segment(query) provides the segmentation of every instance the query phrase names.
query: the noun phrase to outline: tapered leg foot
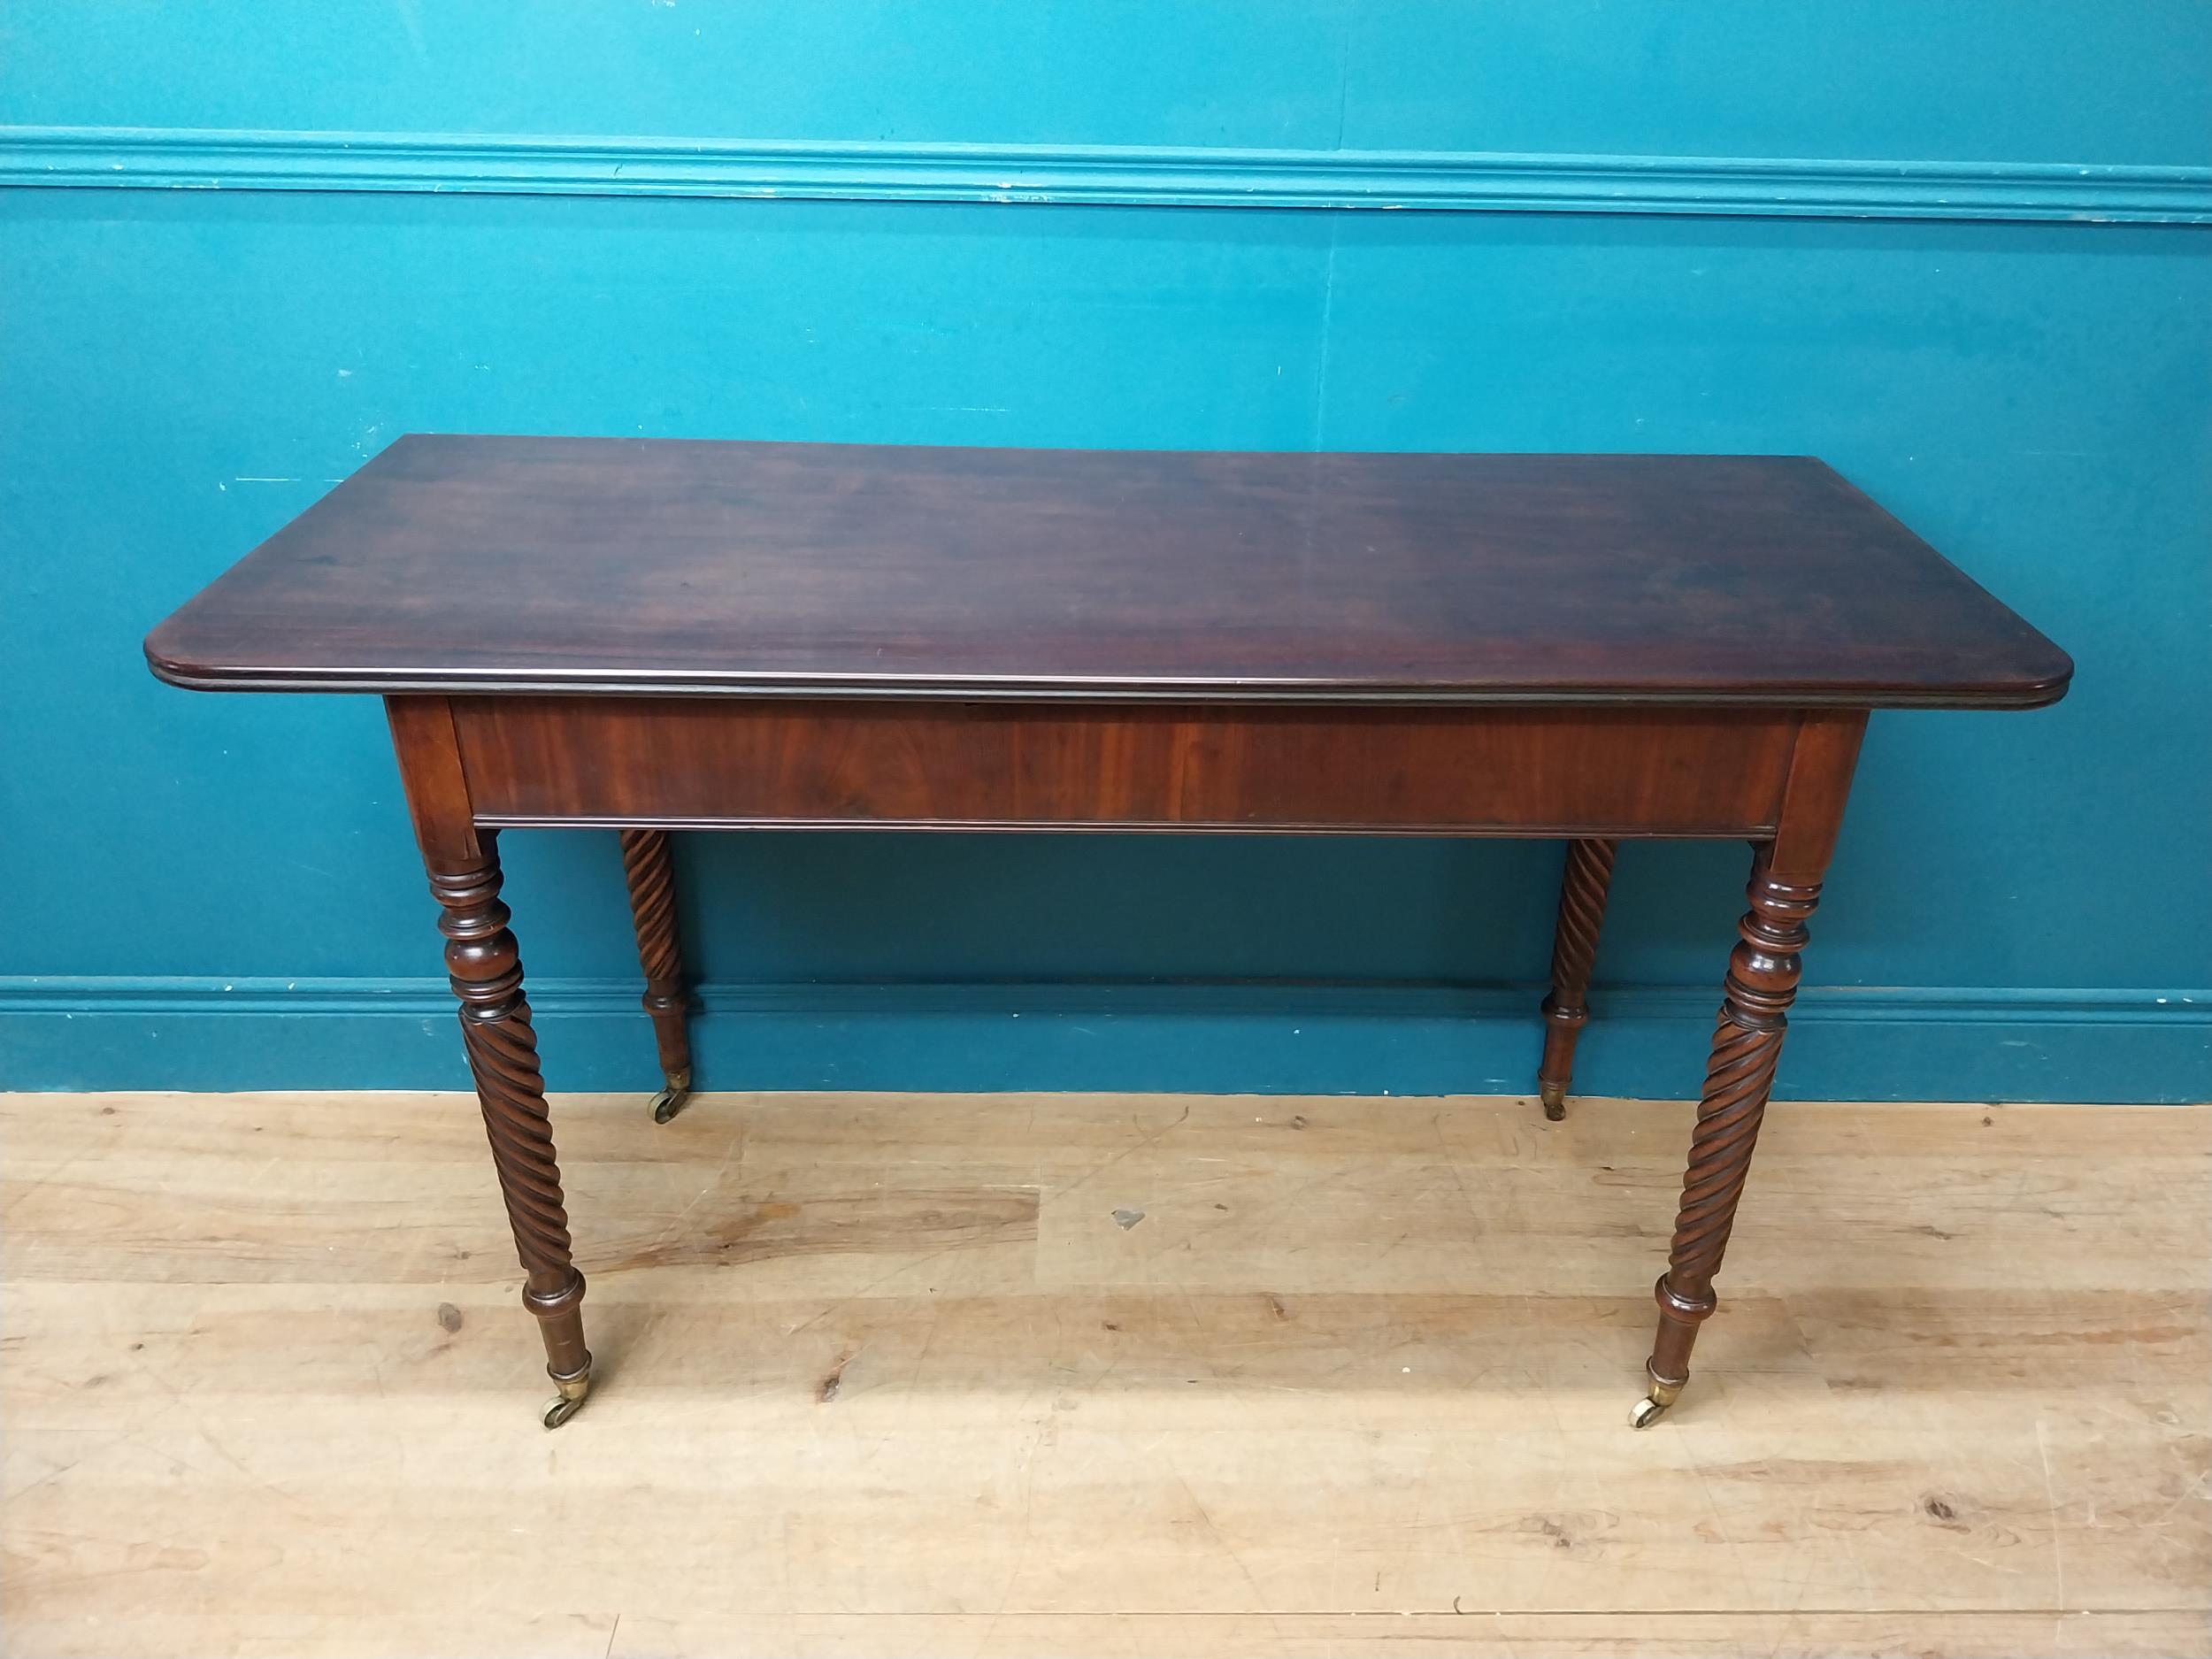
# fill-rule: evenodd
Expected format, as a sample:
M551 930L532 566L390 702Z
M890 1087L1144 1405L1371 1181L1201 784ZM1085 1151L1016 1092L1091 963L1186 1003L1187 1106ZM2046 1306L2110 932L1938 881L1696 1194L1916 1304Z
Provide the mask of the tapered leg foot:
M1550 990L1540 1009L1546 1023L1545 1046L1539 1072L1539 1093L1547 1119L1563 1120L1576 1044L1588 1014L1586 998L1617 851L1615 841L1584 839L1570 842L1563 874L1555 933Z
M554 1398L546 1402L541 1413L542 1426L549 1431L561 1426L580 1409L588 1394L591 1381L591 1362L588 1355L583 1368L571 1375L565 1376L548 1371L557 1392Z

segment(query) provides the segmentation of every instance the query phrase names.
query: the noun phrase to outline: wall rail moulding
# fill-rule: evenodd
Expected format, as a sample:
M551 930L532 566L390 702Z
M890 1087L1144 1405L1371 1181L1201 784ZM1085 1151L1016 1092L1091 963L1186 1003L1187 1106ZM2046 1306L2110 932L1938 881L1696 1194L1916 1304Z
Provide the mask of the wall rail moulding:
M85 127L0 127L0 187L770 198L1489 212L1509 211L2193 225L2212 223L2212 167L1954 161L837 142Z

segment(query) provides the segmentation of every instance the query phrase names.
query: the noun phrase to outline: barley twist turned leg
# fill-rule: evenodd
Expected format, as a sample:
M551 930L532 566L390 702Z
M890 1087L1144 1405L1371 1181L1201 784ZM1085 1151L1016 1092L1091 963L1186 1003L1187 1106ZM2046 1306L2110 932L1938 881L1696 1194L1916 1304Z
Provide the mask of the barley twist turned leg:
M1586 989L1604 914L1617 846L1615 841L1585 839L1569 842L1558 911L1550 989L1540 1008L1546 1023L1545 1047L1539 1071L1540 1095L1547 1119L1563 1120L1578 1033L1588 1017Z
M624 830L619 837L641 964L647 982L642 1004L653 1020L664 1085L651 1102L655 1121L665 1124L680 1110L690 1092L692 1066L687 1022L689 1007L676 919L674 872L668 833L660 831Z
M1717 1307L1712 1286L1725 1250L1778 1061L1789 1008L1797 992L1807 926L1819 896L1819 883L1789 883L1772 878L1763 850L1756 861L1748 890L1751 909L1743 918L1725 982L1667 1267L1654 1288L1660 1312L1655 1347L1647 1366L1650 1391L1631 1416L1634 1427L1647 1427L1673 1403L1688 1379L1688 1361L1700 1325Z
M538 1319L557 1395L543 1410L545 1427L557 1427L580 1408L588 1392L592 1359L584 1341L580 1313L586 1282L572 1263L571 1240L517 942L508 926L510 912L498 897L502 880L493 833L482 832L480 860L462 867L430 871L431 887L443 910L438 926L448 941L445 952L467 1053L526 1283L522 1300Z

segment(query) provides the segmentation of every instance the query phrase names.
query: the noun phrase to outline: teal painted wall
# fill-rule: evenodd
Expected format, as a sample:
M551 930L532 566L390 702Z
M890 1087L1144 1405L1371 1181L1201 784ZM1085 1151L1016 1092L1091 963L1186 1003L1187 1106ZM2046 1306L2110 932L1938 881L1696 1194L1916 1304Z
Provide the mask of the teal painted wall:
M376 704L358 698L199 697L157 686L137 652L150 624L403 431L430 429L1083 446L1816 452L2072 651L2077 688L2047 712L1878 716L1812 950L1781 1092L1861 1097L2192 1099L2212 1087L2212 5L1881 3L1826 8L1526 4L680 4L299 6L255 19L171 4L12 7L0 24L0 1087L418 1087L463 1081L425 895ZM752 835L687 841L688 923L707 987L701 1071L712 1086L1437 1090L1529 1087L1556 848L1366 841ZM1623 854L1582 1079L1594 1091L1693 1093L1747 861L1734 847L1634 846ZM610 836L509 835L510 885L556 1087L643 1087L651 1067Z

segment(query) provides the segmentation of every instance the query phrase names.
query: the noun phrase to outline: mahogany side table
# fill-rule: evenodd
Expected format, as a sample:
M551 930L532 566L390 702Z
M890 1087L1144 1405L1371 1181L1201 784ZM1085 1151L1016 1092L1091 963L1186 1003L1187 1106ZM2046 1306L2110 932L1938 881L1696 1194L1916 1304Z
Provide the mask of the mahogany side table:
M556 1427L583 1402L592 1366L530 1011L495 849L503 828L617 827L664 1082L654 1115L665 1122L692 1086L668 832L752 827L1378 833L1556 838L1569 841L1538 1087L1548 1114L1562 1115L1617 843L1623 837L1744 838L1754 848L1747 911L1727 969L1636 1425L1653 1422L1682 1390L1745 1180L1869 711L1881 707L2029 708L2062 696L2073 666L2062 651L1814 458L1126 452L407 435L156 627L144 649L161 679L194 688L374 693L384 696L499 1180L557 1394L542 1419Z

